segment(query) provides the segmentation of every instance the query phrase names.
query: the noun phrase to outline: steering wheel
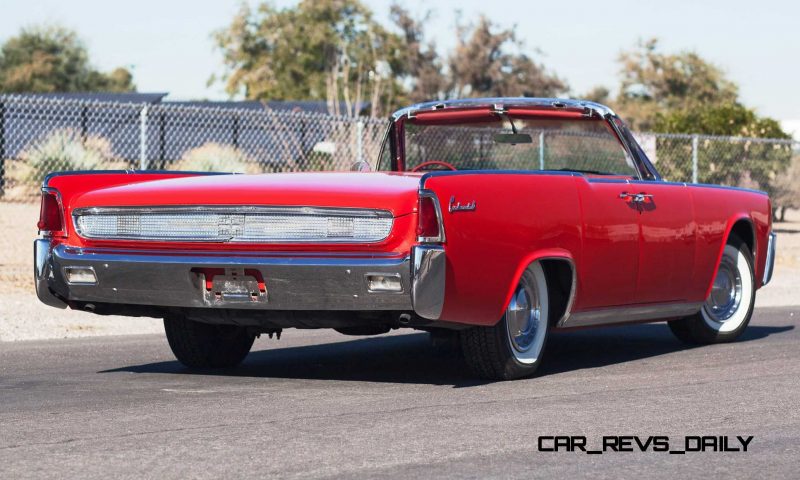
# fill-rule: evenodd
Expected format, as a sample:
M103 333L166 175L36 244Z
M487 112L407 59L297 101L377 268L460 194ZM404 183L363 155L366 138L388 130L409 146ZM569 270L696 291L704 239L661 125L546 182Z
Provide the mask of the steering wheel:
M452 171L457 171L456 167L449 163L444 161L436 160L431 160L422 163L414 167L410 172L417 172L427 167L435 165L441 166Z

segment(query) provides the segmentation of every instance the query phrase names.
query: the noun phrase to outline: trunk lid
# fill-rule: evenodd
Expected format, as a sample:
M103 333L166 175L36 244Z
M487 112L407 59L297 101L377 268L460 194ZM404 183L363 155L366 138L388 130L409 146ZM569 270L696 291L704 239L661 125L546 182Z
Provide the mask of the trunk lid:
M227 206L232 205L263 206L300 206L361 208L387 210L395 217L412 213L416 208L420 174L404 174L385 172L325 172L321 173L285 173L279 174L204 176L159 180L92 190L81 195L72 202L71 208L103 207L166 206Z

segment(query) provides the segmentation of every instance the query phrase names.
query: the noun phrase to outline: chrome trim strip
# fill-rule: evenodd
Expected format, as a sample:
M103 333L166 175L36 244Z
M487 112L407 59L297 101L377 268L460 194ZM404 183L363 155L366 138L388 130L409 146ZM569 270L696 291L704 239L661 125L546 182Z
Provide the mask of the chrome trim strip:
M656 321L662 319L684 317L696 314L702 308L703 302L693 302L691 303L666 303L606 308L572 313L568 319L558 327L565 328L596 326L650 320Z
M440 246L415 246L412 251L411 300L414 311L422 317L431 320L437 320L441 315L444 305L446 281L446 258L444 248Z
M86 207L73 210L72 215L73 226L78 236L85 239L104 240L129 240L146 242L237 243L268 244L296 243L321 244L370 244L383 242L391 235L394 225L394 218L390 211L375 209L301 206L212 206L165 206L97 207ZM147 214L165 215L200 214L221 215L278 215L304 217L330 217L351 218L390 219L387 235L379 239L373 238L362 240L356 238L342 237L328 239L322 238L293 238L288 236L283 238L230 238L226 235L206 238L198 238L191 236L156 237L151 235L111 235L107 236L89 235L79 227L78 218L83 216L100 215L149 215Z
M41 230L37 233L45 237L61 237L66 236L66 210L65 210L61 193L56 188L48 187L41 187L42 196L45 194L54 194L60 211L61 221L61 229L56 231L45 230Z
M560 176L583 177L590 178L581 173L551 170L460 170L456 171L445 171L427 172L420 178L420 185L424 188L426 181L431 178L438 177L456 176L463 175L532 175L555 176Z
M34 250L34 276L35 288L37 296L41 302L49 306L62 309L66 308L67 304L62 300L53 294L49 287L48 281L51 276L52 267L51 264L51 252L50 241L46 239L36 239L33 244Z
M438 224L439 224L439 235L436 237L426 237L418 236L416 240L420 243L444 243L446 240L445 230L441 206L438 197L434 191L425 189L419 189L419 198L431 198L433 202Z
M637 180L643 180L644 176L642 172L642 167L650 173L648 168L640 158L630 143L631 139L626 136L624 131L614 121L617 117L610 115L602 116L607 125L612 129L623 149L628 156L632 163L634 163L638 178ZM656 179L660 179L657 172L655 172Z
M770 232L768 239L766 260L764 274L762 280L762 286L767 285L771 280L774 270L774 265L776 253L776 248L777 236L775 232Z
M306 216L323 216L385 218L392 218L392 214L388 210L336 207L286 206L265 206L253 205L231 206L208 205L204 206L158 206L100 207L86 207L73 210L73 216L77 216L93 214L103 215L124 214L148 214L152 213L161 214L208 213L229 214L272 214Z
M594 102L584 100L551 98L511 97L495 97L491 98L458 99L441 101L441 100L418 103L395 111L392 115L392 120L396 121L404 116L412 118L416 112L425 111L432 111L444 109L459 109L494 108L497 104L504 108L513 107L539 107L543 109L560 109L564 108L581 109L588 109L599 116L614 115L613 111L607 106Z
M85 170L65 171L53 172L46 175L43 181L42 187L47 187L51 179L62 176L90 175L107 174L185 174L185 176L223 175L234 175L237 173L229 172L212 172L190 171L147 170L141 170L130 169L126 170Z

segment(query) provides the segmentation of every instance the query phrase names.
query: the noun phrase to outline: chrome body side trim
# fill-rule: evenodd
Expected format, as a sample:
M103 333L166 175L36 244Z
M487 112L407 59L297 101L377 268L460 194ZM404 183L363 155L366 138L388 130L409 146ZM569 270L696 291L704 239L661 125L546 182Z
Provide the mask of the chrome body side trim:
M54 292L65 299L76 302L144 305L160 307L194 307L279 310L412 310L411 296L407 294L368 292L364 280L364 275L375 271L400 275L404 293L411 290L411 263L409 257L379 257L365 254L345 256L275 255L252 255L233 253L214 255L191 252L152 252L140 251L86 250L60 245L50 251L38 250L36 255L48 259L37 263L49 264L49 275L45 277L38 276L37 291ZM262 276L268 298L265 302L207 305L204 275L197 270L210 268L257 270ZM93 267L97 277L97 285L68 285L61 270L64 266Z
M762 286L763 286L769 283L773 275L776 250L776 246L777 236L775 232L770 232L768 239L766 260L764 274L762 280Z
M684 317L696 314L702 308L703 302L693 302L691 303L666 303L617 307L572 313L566 321L558 326L562 328L584 327L653 320Z
M431 320L438 320L441 315L445 299L446 258L444 248L440 246L421 246L414 247L412 254L413 267L411 285L412 283L411 299L414 311L422 317Z
M67 304L59 298L50 290L48 282L51 277L52 266L50 259L51 248L49 239L36 239L33 244L34 250L34 274L35 288L37 296L41 302L49 306L62 309L66 308Z

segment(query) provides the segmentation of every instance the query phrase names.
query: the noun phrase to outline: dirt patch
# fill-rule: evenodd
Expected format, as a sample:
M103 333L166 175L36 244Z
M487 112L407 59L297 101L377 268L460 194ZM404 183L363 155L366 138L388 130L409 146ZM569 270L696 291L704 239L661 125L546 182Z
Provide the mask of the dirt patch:
M4 239L0 248L0 287L4 292L15 293L25 292L35 294L32 275L33 269L33 261L32 244L38 233L35 225L38 220L39 210L38 204L21 204L0 202L0 230L3 234Z

